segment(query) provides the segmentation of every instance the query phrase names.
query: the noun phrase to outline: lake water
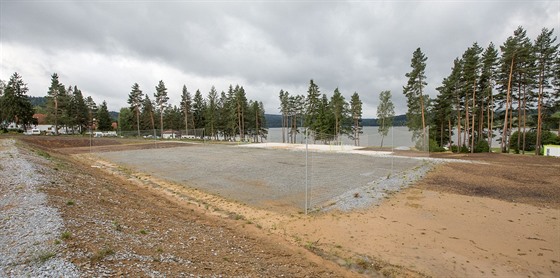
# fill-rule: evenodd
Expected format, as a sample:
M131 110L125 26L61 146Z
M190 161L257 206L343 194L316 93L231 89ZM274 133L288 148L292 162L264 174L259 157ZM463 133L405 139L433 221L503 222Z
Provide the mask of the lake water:
M399 126L392 129L394 130L389 130L388 135L384 139L383 146L389 147L392 146L397 147L402 146L411 147L416 144L411 139L413 134L407 129L409 127ZM378 127L371 126L363 127L363 134L360 135L360 146L380 146L382 137L378 132ZM269 128L267 142L282 142L282 128ZM354 141L343 135L343 144L350 145L354 145ZM305 143L303 135L298 133L297 139L298 143Z

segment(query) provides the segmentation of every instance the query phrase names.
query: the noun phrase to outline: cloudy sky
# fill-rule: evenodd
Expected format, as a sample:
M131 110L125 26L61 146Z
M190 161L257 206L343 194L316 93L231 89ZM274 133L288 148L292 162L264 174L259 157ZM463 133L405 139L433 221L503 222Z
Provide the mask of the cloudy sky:
M533 41L543 27L554 28L556 37L560 28L560 1L335 1L130 1L126 0L104 1L25 1L0 0L0 79L7 80L15 71L22 75L33 96L46 96L52 73L56 72L64 85L77 85L86 96L91 95L98 104L106 100L111 111L125 107L130 88L135 82L152 98L159 79L165 82L172 104L178 105L183 84L193 93L198 89L206 96L212 85L219 91L226 91L230 83L244 86L249 99L263 101L267 113L278 114L278 94L281 88L293 94L306 94L310 78L314 79L322 92L330 96L337 86L348 100L353 92L358 92L364 104L364 117L375 117L379 93L383 90L391 90L398 114L407 111L401 87L406 83L405 74L410 71L410 59L414 50L419 46L427 57L428 94L436 96L435 89L448 74L454 58L461 55L475 41L485 48L491 41L498 46L521 24Z

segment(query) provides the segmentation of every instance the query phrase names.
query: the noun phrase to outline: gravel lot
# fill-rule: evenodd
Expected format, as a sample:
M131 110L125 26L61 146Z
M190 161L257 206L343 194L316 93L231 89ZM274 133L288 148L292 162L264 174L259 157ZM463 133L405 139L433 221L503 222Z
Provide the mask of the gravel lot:
M58 238L63 231L63 221L57 209L47 206L47 196L39 191L41 187L49 182L49 178L44 175L38 165L29 161L40 159L21 152L14 146L14 139L0 140L0 198L0 255L0 277L78 277L79 275L76 267L60 255L60 251L64 243L60 242L55 243Z
M306 167L305 152L300 149L268 149L226 145L206 145L200 144L174 148L125 151L98 153L99 157L138 171L169 180L261 208L276 210L282 210L287 206L300 210L305 207L305 183ZM398 190L412 181L420 177L431 168L431 163L427 164L422 158L410 158L364 155L340 152L335 149L328 148L323 150L314 150L309 152L308 161L308 180L309 207L312 209L337 207L344 210L371 204L381 199L390 191Z

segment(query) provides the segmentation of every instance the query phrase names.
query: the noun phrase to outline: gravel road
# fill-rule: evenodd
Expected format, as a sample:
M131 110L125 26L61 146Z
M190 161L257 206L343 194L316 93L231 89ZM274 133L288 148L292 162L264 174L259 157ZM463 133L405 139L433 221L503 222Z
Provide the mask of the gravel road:
M2 139L0 143L0 201L0 277L79 277L79 273L76 267L65 259L59 253L64 243L58 240L64 228L62 219L58 211L54 208L47 206L47 196L40 191L41 187L50 181L39 165L33 161L41 158L29 155L15 148L15 141L11 139Z

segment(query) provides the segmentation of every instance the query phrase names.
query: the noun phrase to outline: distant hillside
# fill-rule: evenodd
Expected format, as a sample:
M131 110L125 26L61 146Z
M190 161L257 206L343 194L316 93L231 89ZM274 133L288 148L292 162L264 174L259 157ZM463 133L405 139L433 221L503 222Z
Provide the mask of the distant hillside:
M46 97L41 97L29 96L29 99L32 105L32 106L36 107L34 106L46 107L47 100Z
M109 111L110 117L111 117L113 121L118 121L119 116L119 112L111 111Z
M270 128L282 127L282 117L281 115L273 114L265 114L265 117L267 122L267 126ZM402 126L406 125L406 115L397 115L399 116L395 116L393 122L395 126ZM368 118L366 119L362 119L362 125L365 126L378 126L377 121L377 119L372 118Z

